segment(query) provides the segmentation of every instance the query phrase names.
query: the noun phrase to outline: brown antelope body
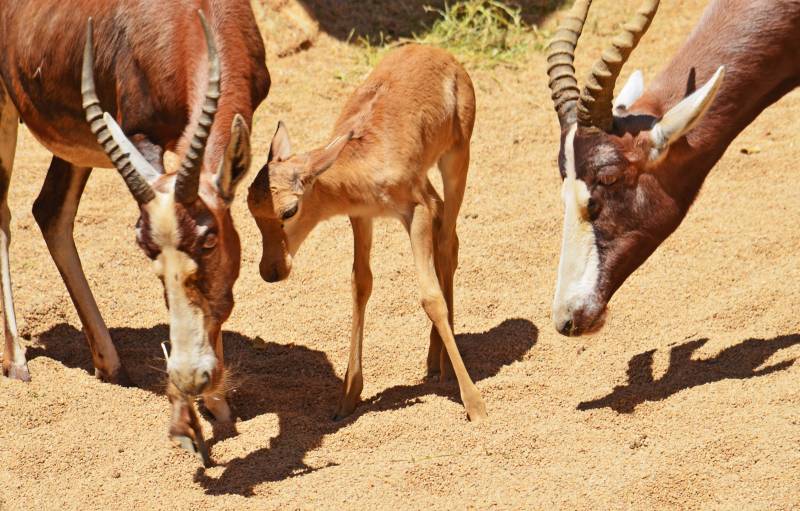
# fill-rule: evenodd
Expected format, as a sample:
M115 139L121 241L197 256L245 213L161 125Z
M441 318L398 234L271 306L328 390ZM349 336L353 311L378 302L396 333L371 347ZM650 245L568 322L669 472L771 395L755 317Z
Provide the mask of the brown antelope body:
M385 58L349 99L333 130L332 143L303 155L292 155L285 126L280 124L273 140L269 157L250 189L248 202L263 237L263 254L260 266L261 276L268 282L280 281L289 275L293 258L305 238L318 223L335 215L349 215L354 236L354 259L352 281L354 304L350 354L343 392L335 417L345 417L354 411L363 386L361 360L365 308L372 289L370 263L373 217L386 216L400 219L409 234L424 309L433 323L427 363L429 374L449 372L448 355L459 384L461 397L471 420L485 418L485 406L460 357L453 334L453 276L457 265L458 245L456 222L466 183L475 110L474 91L468 74L449 54L441 50L413 45L400 48ZM427 172L437 162L443 179L444 197L443 202L428 179Z
M600 329L604 322L607 303L623 282L681 223L706 177L733 139L766 108L800 84L800 0L713 0L680 51L646 90L640 72L634 73L613 102L613 87L627 58L649 26L658 8L659 0L648 0L594 67L581 94L575 76L574 51L592 0L577 0L572 11L562 23L551 44L548 57L550 84L561 127L560 169L565 210L563 244L552 314L556 329L566 335L579 335Z
M171 350L168 365L174 419L170 432L175 436L192 437L186 396L203 395L210 411L220 420L230 419L221 384L223 373L221 329L233 306L232 287L239 273L240 243L228 209L235 185L249 168L249 128L254 110L267 95L270 82L263 45L248 0L189 0L170 3L169 9L157 0L34 0L0 3L0 251L6 343L2 371L13 378L30 378L15 322L8 257L9 221L7 194L14 156L18 119L22 120L33 134L54 156L41 192L32 210L80 317L89 343L97 376L105 381L127 383L127 377L84 275L73 239L73 222L84 186L93 167L117 167L141 210L136 230L137 240L162 281L169 314ZM165 175L162 156L167 149L184 157L179 172Z

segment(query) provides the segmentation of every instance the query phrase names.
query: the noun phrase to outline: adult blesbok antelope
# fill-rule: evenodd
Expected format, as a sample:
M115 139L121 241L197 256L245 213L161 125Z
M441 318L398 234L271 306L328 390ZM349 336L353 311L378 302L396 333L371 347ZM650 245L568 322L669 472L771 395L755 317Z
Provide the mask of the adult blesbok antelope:
M19 118L54 156L43 187L32 210L83 324L99 379L125 384L127 377L83 273L73 239L73 222L84 187L92 168L116 166L140 208L135 237L162 282L169 315L171 354L167 363L173 412L172 435L193 437L187 396L203 396L210 412L223 421L231 417L224 397L221 328L233 308L232 288L240 267L240 244L229 210L235 187L250 164L249 128L254 110L266 96L270 85L263 44L248 0L196 0L172 3L168 9L159 1L91 0L35 0L0 3L0 191L0 251L6 343L3 364L4 374L24 380L30 378L16 328L8 258L9 218L7 199ZM163 154L168 149L184 156L177 173L164 174Z
M347 102L334 127L332 143L303 155L292 155L287 130L281 122L272 142L269 158L249 190L248 203L264 239L260 273L269 283L285 279L291 270L292 260L305 238L318 223L335 215L349 215L354 236L354 259L352 281L354 303L350 354L342 395L336 414L337 419L351 414L358 403L363 384L361 360L365 309L372 289L370 262L373 218L383 216L398 218L408 231L422 295L422 306L433 323L427 363L429 374L445 375L451 362L469 418L476 421L486 416L485 406L461 359L453 334L453 276L457 266L458 246L456 223L466 183L475 110L474 90L469 76L451 55L441 50L409 44L386 57ZM426 176L436 162L443 178L444 202Z
M648 0L594 66L581 94L573 65L575 48L592 0L576 0L574 7L562 23L550 45L548 56L550 85L561 128L559 163L565 209L563 243L552 315L556 329L567 336L594 332L603 326L608 301L627 277L675 230L685 216L705 178L731 142L761 111L800 84L800 1L778 2L767 0L712 0L701 20L680 51L645 91L641 73L635 71L616 99L612 101L614 85L625 62L654 18L659 0Z

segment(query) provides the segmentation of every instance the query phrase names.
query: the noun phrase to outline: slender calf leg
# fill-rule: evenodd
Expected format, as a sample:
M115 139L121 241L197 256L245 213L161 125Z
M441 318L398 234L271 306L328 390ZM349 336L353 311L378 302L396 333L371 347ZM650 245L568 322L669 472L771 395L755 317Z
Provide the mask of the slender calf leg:
M11 215L7 202L9 186L14 161L17 138L18 120L18 114L1 83L0 86L0 279L2 283L2 299L4 323L5 343L2 366L3 374L11 378L28 381L30 377L25 356L25 349L20 340L18 332L13 299L9 257L10 231L10 223Z
M459 352L449 323L447 305L435 273L433 253L433 236L432 227L433 215L429 206L420 204L415 206L407 223L415 265L421 290L423 308L438 330L453 367L459 386L461 397L470 420L478 421L487 417L485 405L477 388L469 376Z
M438 230L436 244L438 255L438 266L439 278L448 309L448 320L452 330L454 325L454 274L458 265L459 240L456 231L456 225L466 186L467 173L469 165L469 145L454 148L441 157L438 164L443 180L444 203L441 215L441 224ZM444 349L440 349L439 363L442 381L447 380L452 376L452 367L447 358L447 354ZM428 359L430 363L433 354L429 352Z
M428 182L428 196L435 198L435 208L433 218L433 262L436 269L436 275L439 280L439 286L444 289L444 282L440 265L442 257L441 251L437 241L439 238L439 231L442 227L442 213L444 210L444 204L438 193L429 180ZM430 343L428 346L428 356L425 361L427 367L429 379L442 378L442 366L441 359L444 355L445 351L441 336L433 323L431 323Z
M347 370L344 380L342 396L334 420L341 419L350 415L358 404L363 387L362 364L362 354L364 319L366 306L372 291L373 278L370 267L370 253L372 242L373 223L371 218L364 218L350 217L354 238L354 259L352 277L353 311L350 352Z
M82 322L92 355L96 375L100 380L126 385L130 384L127 374L121 364L115 347L86 280L73 238L74 220L83 190L92 169L76 167L54 156L41 191L33 206L33 214L41 230L51 255L62 277Z

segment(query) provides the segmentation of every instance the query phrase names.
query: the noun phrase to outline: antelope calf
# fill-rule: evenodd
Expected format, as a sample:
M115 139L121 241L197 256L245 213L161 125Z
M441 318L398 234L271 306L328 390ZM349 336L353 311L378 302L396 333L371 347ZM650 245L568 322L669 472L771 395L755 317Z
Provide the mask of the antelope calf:
M442 50L410 44L393 52L384 59L347 102L334 127L330 144L303 154L293 155L286 127L280 122L272 142L268 160L249 190L248 204L263 237L263 252L260 267L261 278L272 283L288 277L294 257L305 238L318 223L335 215L349 215L354 237L354 257L352 284L354 300L350 356L336 419L353 413L363 386L361 359L365 310L372 288L370 257L374 217L389 216L400 220L409 234L424 309L433 324L427 361L429 374L446 374L448 357L457 378L462 400L471 421L486 418L485 406L460 357L453 334L453 277L457 265L458 247L456 223L465 188L470 156L470 142L475 116L475 96L470 77L451 55ZM436 162L442 175L444 195L443 202L426 175Z

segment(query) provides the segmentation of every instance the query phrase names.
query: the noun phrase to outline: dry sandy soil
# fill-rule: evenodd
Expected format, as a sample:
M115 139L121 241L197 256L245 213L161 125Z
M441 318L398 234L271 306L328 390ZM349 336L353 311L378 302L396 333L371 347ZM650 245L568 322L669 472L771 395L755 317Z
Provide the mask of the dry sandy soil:
M794 186L800 149L800 90L769 109L735 141L712 174L684 224L617 293L605 331L590 338L567 339L554 332L549 315L559 249L561 214L556 156L557 123L548 98L543 55L533 51L519 69L471 70L480 100L470 180L460 220L461 264L456 280L456 332L465 361L487 403L490 420L477 426L467 421L454 384L425 383L422 378L429 324L419 305L408 241L398 222L379 222L373 256L375 288L367 316L364 402L350 420L331 422L347 358L350 312L351 233L344 217L322 225L305 244L289 281L269 286L258 277L260 237L240 195L233 212L244 243L243 270L236 287L237 305L224 333L226 356L236 375L232 401L238 414L238 435L212 444L215 467L203 470L194 456L171 446L167 438L168 411L159 343L168 336L161 287L134 241L135 207L115 171L97 171L88 185L75 230L85 269L123 360L139 388L122 388L95 381L81 325L29 211L50 156L23 130L10 198L14 216L12 258L17 307L28 346L32 383L0 380L0 509L58 509L477 508L800 508L800 304L800 187ZM322 33L309 50L269 62L275 85L255 122L255 157L262 162L277 119L285 119L299 147L323 143L342 101L366 73L362 50ZM699 18L704 0L667 1L626 71L640 67L652 78ZM639 5L637 0L596 0L578 61L584 71L606 37Z

